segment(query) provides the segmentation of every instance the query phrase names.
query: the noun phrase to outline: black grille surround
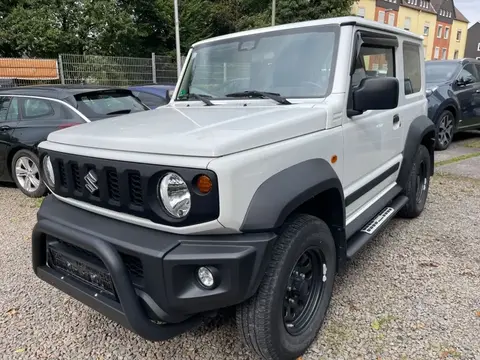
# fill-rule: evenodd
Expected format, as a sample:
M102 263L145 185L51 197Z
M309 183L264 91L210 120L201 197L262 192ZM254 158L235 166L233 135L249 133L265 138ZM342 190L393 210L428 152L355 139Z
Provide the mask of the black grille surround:
M81 201L103 208L151 220L153 222L177 227L197 224L217 219L219 215L219 203L217 178L214 172L207 170L164 166L102 159L48 151L53 167L55 179L55 187L53 191L60 196ZM159 182L167 172L175 172L183 178L189 188L191 195L191 211L184 219L177 219L169 215L157 196L157 188ZM207 194L202 194L196 189L195 180L202 174L209 176L213 184L212 190ZM86 186L87 182L85 178L91 169L96 176L96 185L99 189L92 193ZM40 159L48 153L42 152Z

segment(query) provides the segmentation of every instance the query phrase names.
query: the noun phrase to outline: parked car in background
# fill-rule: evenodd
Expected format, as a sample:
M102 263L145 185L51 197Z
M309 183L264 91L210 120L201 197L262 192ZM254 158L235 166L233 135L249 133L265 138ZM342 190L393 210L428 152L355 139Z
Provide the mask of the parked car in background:
M426 61L426 75L428 106L428 113L431 120L435 123L437 131L436 140L436 150L446 150L451 143L454 134L459 131L480 128L480 61L473 59L460 59L456 60Z
M47 139L48 134L54 131L75 125L129 113L149 110L146 106L132 94L131 90L120 88L77 85L70 86L40 86L0 89L0 181L15 182L18 188L26 195L32 197L41 197L46 193L47 189L41 178L39 170L40 166L37 151L37 145Z
M128 87L133 93L136 96L146 105L151 109L154 109L160 106L166 105L169 102L174 89L175 89L175 85L141 85Z

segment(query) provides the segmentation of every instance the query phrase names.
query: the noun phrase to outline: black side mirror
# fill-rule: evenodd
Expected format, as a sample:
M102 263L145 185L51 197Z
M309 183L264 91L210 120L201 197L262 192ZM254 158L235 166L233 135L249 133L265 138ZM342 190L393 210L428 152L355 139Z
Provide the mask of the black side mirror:
M456 80L457 87L458 86L465 86L470 84L474 82L475 81L471 78L464 78L462 77Z
M398 106L399 92L399 83L397 78L391 77L371 77L362 79L358 87L354 90L352 95L353 101L353 112L358 115L367 110L382 110L393 109ZM356 115L352 113L351 115Z

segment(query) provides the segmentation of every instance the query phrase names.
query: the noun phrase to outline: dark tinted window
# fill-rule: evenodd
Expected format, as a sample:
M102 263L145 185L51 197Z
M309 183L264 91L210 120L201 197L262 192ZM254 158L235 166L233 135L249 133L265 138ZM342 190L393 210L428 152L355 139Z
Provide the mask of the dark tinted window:
M473 64L468 64L463 67L463 68L457 78L458 79L462 79L465 81L472 82L476 82L478 81L477 74L475 67Z
M11 102L11 98L9 97L0 97L0 122L5 121L7 120L7 116L9 108Z
M32 98L28 98L24 100L23 113L23 119L33 119L51 117L55 114L54 110L52 106L48 100L42 99Z
M445 82L453 78L459 69L460 64L455 62L447 62L429 61L425 63L426 79L426 83L436 83Z
M138 92L137 97L146 105L150 108L153 108L167 104L167 102L165 98L148 93L142 92Z
M404 68L405 93L406 95L419 92L421 89L421 69L420 52L420 48L418 45L408 44L405 43L403 46Z
M106 91L91 92L76 95L77 105L78 110L91 119L96 119L103 118L110 115L113 116L142 111L146 110L143 104L136 99L130 92L116 90L114 91L108 90Z
M14 121L19 119L19 99L15 97L11 101L7 116L7 121Z

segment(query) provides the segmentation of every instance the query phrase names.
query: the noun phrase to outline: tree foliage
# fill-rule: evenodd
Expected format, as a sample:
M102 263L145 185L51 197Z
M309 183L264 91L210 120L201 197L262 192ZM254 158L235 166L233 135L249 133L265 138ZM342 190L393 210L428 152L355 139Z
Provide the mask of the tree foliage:
M0 57L55 57L60 53L66 53L146 57L151 51L160 54L173 53L175 48L174 17L173 0L0 0ZM271 21L271 0L179 0L180 16L180 32L183 54L194 41L213 36L270 25ZM276 23L279 24L349 14L354 0L277 0Z

